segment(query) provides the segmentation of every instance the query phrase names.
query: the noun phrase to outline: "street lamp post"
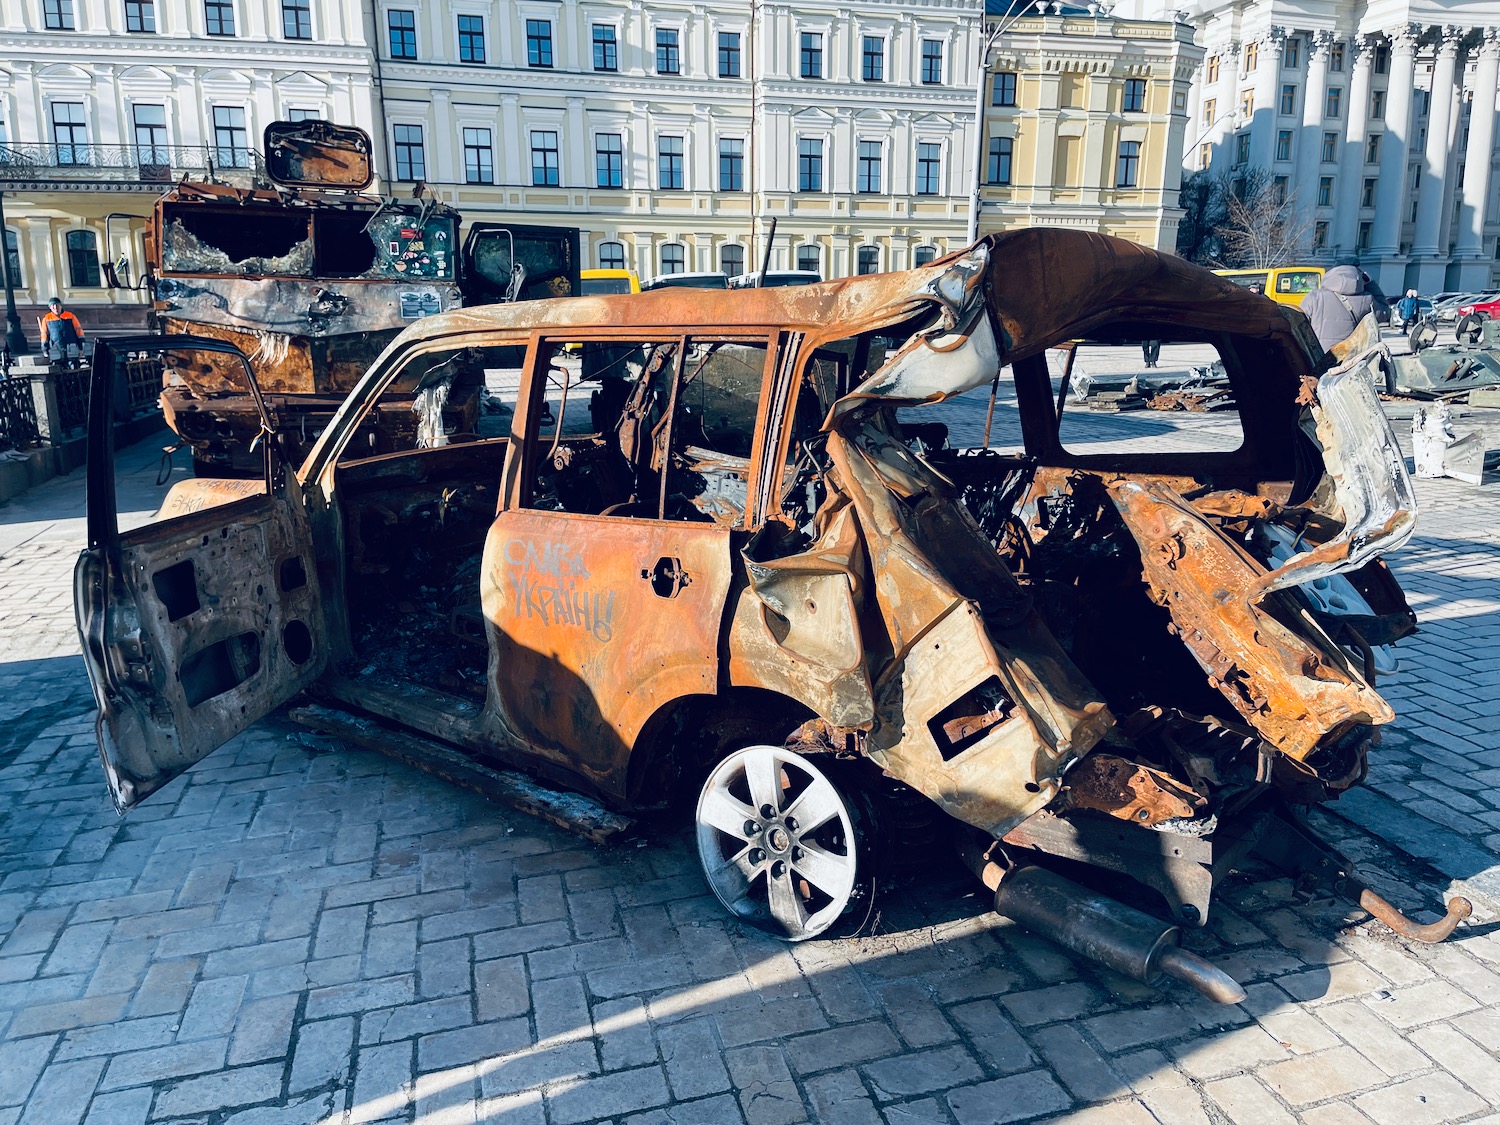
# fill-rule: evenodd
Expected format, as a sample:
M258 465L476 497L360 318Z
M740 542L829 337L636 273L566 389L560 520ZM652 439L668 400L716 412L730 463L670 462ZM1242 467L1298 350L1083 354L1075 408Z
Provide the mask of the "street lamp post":
M0 273L3 277L5 299L6 325L5 337L6 345L12 356L26 355L30 353L30 346L22 328L17 312L14 294L14 280L10 266L10 254L7 228L5 224L3 206L4 193L0 191Z

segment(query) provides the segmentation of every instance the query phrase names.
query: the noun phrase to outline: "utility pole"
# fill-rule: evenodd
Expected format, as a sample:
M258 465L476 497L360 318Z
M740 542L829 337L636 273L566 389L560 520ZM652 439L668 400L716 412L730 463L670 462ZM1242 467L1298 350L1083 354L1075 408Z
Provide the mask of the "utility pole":
M993 25L988 22L988 0L978 0L979 8L976 19L978 45L973 156L973 168L967 234L970 245L977 240L985 160L985 119L990 53L996 43L1033 5L1031 0L1010 0ZM1040 2L1035 5L1039 13L1044 12L1047 4Z
M14 281L10 266L10 254L8 232L5 223L3 207L4 192L0 190L0 271L3 275L6 317L5 342L12 356L28 355L31 349L20 322L15 304Z

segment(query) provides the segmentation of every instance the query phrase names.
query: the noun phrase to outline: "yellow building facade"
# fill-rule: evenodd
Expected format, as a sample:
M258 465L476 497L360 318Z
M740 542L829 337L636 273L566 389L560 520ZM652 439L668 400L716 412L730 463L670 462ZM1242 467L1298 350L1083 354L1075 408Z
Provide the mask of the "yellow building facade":
M1204 52L1193 43L1193 27L1177 22L1117 19L1055 4L1062 12L1009 21L991 51L984 94L985 124L979 172L979 232L983 234L1040 225L1077 227L1123 238L1159 249L1174 250L1181 213L1178 203L1191 81Z

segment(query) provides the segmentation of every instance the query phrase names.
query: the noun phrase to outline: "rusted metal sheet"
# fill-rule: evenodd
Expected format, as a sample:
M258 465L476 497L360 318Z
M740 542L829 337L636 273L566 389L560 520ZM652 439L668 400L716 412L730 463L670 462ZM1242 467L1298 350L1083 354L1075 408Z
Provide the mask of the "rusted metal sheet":
M1101 751L1080 761L1065 776L1065 801L1069 807L1100 811L1118 819L1150 827L1168 820L1193 817L1207 803L1204 796L1165 772Z

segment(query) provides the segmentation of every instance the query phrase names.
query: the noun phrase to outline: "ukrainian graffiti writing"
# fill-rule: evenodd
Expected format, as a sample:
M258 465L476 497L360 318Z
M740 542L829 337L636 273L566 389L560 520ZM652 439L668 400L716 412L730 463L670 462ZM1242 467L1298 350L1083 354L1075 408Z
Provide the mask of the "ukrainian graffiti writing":
M603 644L612 638L615 591L595 592L590 585L590 576L581 551L574 545L566 542L511 539L504 544L503 554L513 598L513 612L516 617L539 619L544 625L582 629Z

